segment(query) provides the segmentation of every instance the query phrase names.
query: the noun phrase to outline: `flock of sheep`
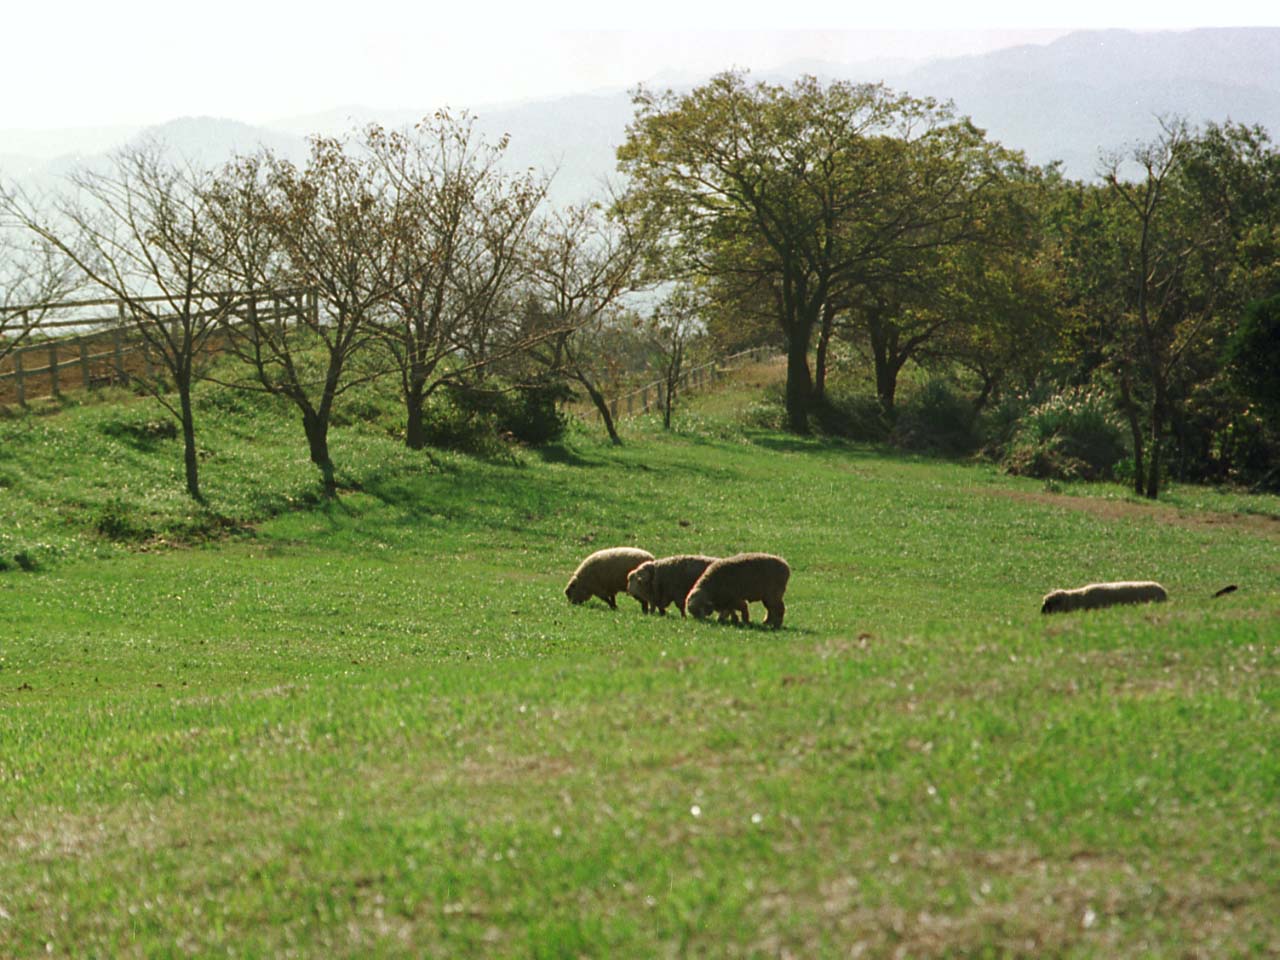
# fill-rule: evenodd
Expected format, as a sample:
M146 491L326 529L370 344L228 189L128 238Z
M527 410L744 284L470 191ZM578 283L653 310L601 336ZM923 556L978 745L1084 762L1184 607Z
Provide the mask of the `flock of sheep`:
M715 613L723 620L750 622L748 602L762 601L767 612L765 625L780 629L785 611L783 599L791 569L783 558L763 553L742 553L722 559L700 555L679 555L657 559L647 551L629 546L597 550L580 563L564 591L571 603L581 604L595 595L616 610L616 594L625 592L638 600L644 613L654 610L662 614L675 602L683 617L687 612L700 619ZM1165 602L1169 597L1164 587L1153 581L1127 581L1090 584L1077 589L1052 591L1043 598L1041 612L1048 614L1102 608L1122 604ZM1235 590L1234 584L1214 594L1220 596Z
M755 601L762 602L767 612L765 625L780 629L785 611L783 598L791 570L783 558L763 553L741 553L724 559L698 555L680 555L657 559L648 551L630 547L615 547L597 551L584 559L575 571L564 592L571 603L581 604L595 595L616 609L616 594L625 592L638 600L644 613L654 610L664 615L668 606L675 602L681 612L702 619L716 612L721 620L750 622L748 603Z

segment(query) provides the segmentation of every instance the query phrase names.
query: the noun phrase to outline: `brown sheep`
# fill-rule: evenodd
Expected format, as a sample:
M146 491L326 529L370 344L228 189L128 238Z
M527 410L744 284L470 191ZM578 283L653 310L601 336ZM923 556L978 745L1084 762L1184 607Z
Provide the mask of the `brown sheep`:
M717 558L699 555L678 555L644 563L629 573L627 589L629 594L665 615L666 609L671 603L676 603L683 618L686 614L685 603L687 595L702 574ZM746 605L742 604L741 613L746 616Z
M1104 608L1115 605L1166 601L1168 597L1167 591L1158 583L1151 581L1093 583L1077 589L1052 591L1044 597L1041 612L1045 614Z
M783 598L790 574L790 567L781 557L760 553L744 553L715 561L709 566L692 588L686 600L686 610L696 618L704 618L714 612L724 614L740 610L747 621L746 606L749 601L762 601L767 611L766 624L775 628L781 627L785 610Z
M626 592L628 573L641 564L654 559L652 554L641 549L629 547L616 547L599 550L584 559L575 571L563 592L573 605L580 604L595 596L605 601L611 608L616 609L616 593ZM648 601L641 600L642 611L648 612Z

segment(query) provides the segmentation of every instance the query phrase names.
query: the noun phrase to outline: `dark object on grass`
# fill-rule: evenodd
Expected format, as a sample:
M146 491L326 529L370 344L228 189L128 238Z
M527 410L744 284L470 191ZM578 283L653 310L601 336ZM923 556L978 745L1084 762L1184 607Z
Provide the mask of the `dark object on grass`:
M1234 592L1238 589L1238 585L1232 584L1224 587L1213 594L1213 598L1218 598Z

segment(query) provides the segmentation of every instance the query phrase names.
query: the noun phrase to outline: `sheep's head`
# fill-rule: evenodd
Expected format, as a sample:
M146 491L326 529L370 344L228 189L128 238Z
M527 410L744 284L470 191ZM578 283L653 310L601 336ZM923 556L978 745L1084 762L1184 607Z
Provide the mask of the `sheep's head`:
M575 577L569 581L564 592L569 601L574 604L580 604L585 602L591 595L590 590Z
M710 596L705 590L695 588L689 595L686 602L686 610L688 614L700 619L706 618L714 611L714 605Z
M1066 596L1063 591L1053 591L1044 597L1041 612L1043 614L1062 612L1065 608Z
M653 596L653 587L656 570L654 561L646 561L629 573L627 579L627 593L636 599L647 600Z

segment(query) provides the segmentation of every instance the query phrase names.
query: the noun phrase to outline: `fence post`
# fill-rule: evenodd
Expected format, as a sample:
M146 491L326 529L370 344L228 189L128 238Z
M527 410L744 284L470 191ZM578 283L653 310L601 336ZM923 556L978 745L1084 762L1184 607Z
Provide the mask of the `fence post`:
M628 416L633 415L634 405L634 394L628 394L626 398L626 411Z
M82 380L84 389L89 389L90 385L90 372L87 342L82 338L77 338L79 351L79 361L81 369Z
M23 355L25 351L20 348L13 351L15 382L17 401L20 406L26 407L24 377L24 370L22 360Z
M117 380L121 382L125 381L125 375L123 359L123 328L125 321L125 304L123 300L117 301L119 323L113 332L113 338L114 360Z
M49 363L49 372L51 387L51 395L55 398L60 398L60 388L58 372L58 351L56 342L51 341L48 345Z
M642 391L642 412L648 413L650 408L649 401L649 388L646 386Z
M657 386L657 404L659 412L664 411L666 407L665 398L666 383L659 383Z

